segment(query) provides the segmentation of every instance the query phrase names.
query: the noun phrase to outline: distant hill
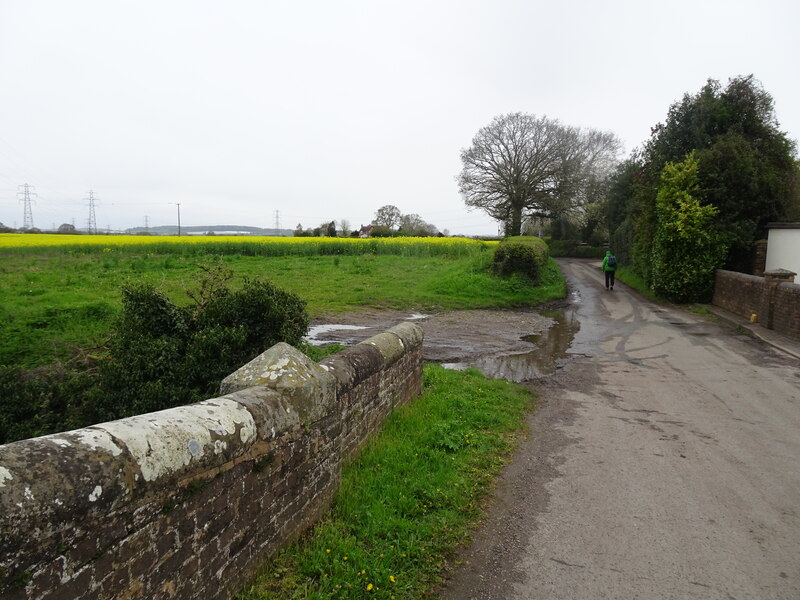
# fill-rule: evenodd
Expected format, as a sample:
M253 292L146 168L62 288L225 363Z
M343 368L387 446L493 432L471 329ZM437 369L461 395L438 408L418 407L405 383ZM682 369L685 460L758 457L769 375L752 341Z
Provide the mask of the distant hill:
M181 226L180 231L182 235L203 235L211 233L215 235L269 236L278 236L289 237L293 236L293 230L286 229L263 228L238 225L214 225L212 226ZM176 225L163 225L146 228L140 227L126 229L124 233L134 235L148 233L152 235L177 235L178 229Z

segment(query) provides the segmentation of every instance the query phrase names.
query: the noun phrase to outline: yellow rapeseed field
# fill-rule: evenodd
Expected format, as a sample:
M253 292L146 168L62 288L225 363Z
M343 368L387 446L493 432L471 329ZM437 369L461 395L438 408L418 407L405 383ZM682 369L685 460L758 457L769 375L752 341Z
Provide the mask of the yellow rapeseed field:
M66 250L80 251L85 253L137 250L155 253L239 253L249 255L279 256L284 255L332 255L339 254L442 255L461 256L479 253L497 243L465 238L438 237L354 238L215 236L166 236L19 234L0 234L0 250L11 249L30 250L62 247Z

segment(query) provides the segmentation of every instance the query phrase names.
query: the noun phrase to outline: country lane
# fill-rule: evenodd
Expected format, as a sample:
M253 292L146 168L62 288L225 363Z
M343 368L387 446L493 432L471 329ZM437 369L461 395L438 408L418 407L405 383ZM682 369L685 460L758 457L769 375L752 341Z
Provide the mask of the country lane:
M465 551L441 595L449 600L488 599L516 600L545 599L800 598L800 361L731 328L678 309L649 302L619 282L613 291L605 291L596 263L568 259L559 263L571 286L573 312L581 324L570 349L571 360L553 376L530 383L542 400L529 421L531 430L499 484L487 518Z

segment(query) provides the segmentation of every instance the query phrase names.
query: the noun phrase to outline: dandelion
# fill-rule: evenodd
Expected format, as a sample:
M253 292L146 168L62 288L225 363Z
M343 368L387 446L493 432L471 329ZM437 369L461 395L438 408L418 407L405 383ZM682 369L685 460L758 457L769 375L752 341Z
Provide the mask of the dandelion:
M373 588L373 584L371 583L367 585L366 588L367 591L371 591Z
M389 579L391 583L395 583L396 581L396 579L394 575L390 575L389 578Z
M347 561L348 559L349 558L345 555L343 558L343 561Z
M328 548L325 549L326 553L330 553L332 551Z

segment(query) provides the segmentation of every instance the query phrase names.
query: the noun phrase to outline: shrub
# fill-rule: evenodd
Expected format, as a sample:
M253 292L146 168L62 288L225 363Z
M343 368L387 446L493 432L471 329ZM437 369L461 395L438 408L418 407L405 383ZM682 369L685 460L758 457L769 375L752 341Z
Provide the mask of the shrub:
M655 293L675 302L709 301L713 287L714 271L722 265L727 254L728 246L723 237L713 226L713 220L719 211L715 206L701 204L698 182L698 162L693 151L682 162L666 164L662 172L656 203L657 217L656 233L652 245L652 288Z
M518 273L529 277L534 284L538 284L541 277L541 271L549 257L547 246L541 239L533 237L524 237L520 236L510 238L499 244L494 253L493 268L494 273L501 276L508 276Z
M216 393L220 380L279 341L299 346L308 328L308 318L303 301L295 295L277 288L268 282L246 280L242 289L233 292L219 285L208 286L203 293L195 295L195 306L178 307L148 284L123 287L123 310L110 345L110 359L101 366L101 379L106 398L104 419L153 411L198 401ZM218 271L208 277L219 277Z
M207 269L198 291L190 293L195 305L183 307L175 304L149 284L135 284L122 287L123 309L114 327L104 357L83 356L66 364L51 365L31 371L0 365L0 444L200 401L217 393L220 380L280 340L301 347L308 328L308 318L303 301L294 294L281 290L266 281L246 280L241 290L230 291L225 284L230 275L219 268Z

